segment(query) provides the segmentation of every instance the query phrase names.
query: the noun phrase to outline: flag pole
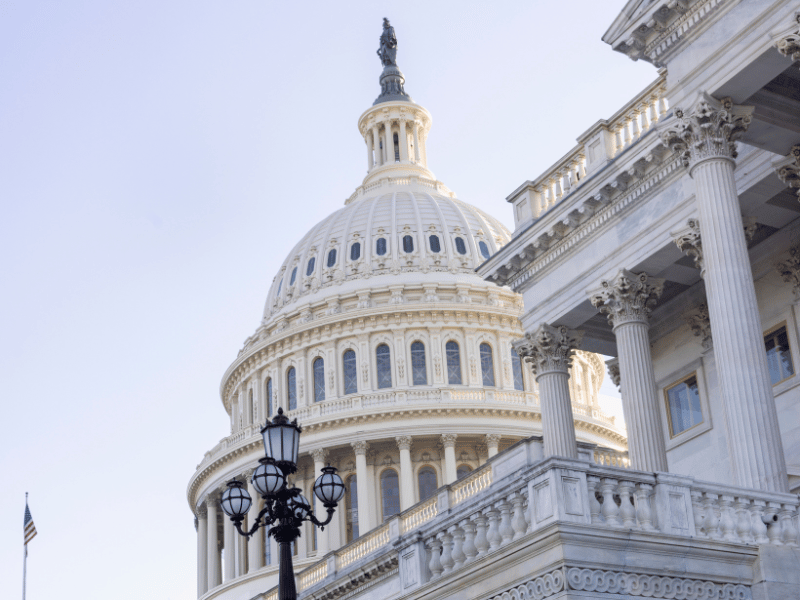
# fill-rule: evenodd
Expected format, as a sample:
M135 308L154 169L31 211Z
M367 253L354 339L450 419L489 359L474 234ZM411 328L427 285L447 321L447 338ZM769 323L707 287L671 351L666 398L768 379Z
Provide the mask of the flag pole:
M27 543L24 543L24 547L23 570L23 581L22 596L22 600L25 600L26 596L26 574L27 552ZM26 491L26 506L27 508L28 493Z

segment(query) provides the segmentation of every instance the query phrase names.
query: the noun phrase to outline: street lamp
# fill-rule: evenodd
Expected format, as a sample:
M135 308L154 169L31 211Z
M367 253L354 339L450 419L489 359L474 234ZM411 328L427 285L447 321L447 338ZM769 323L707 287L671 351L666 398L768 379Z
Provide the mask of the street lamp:
M222 493L221 508L231 519L240 535L250 538L261 526L271 526L269 532L279 545L279 581L278 600L296 600L297 596L292 563L291 545L300 535L300 526L303 521L309 521L322 529L331 521L336 507L346 491L344 484L334 467L326 466L314 484L314 493L327 510L327 520L319 521L314 515L311 505L298 488L288 486L287 476L297 472L297 464L301 429L296 420L290 422L280 407L272 422L267 421L261 431L266 455L252 475L252 484L265 501L265 505L258 515L249 531L242 530L241 525L245 515L252 505L252 499L241 481L233 480L227 483L227 489Z

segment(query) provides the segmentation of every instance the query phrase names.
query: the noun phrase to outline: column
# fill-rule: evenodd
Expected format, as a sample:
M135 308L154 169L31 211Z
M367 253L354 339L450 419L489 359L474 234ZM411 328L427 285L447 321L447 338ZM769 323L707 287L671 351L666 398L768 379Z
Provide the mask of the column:
M207 519L208 524L207 547L206 558L207 556L207 583L206 592L220 585L221 581L220 566L220 559L218 535L218 523L217 519L218 509L218 499L210 495L206 497Z
M368 448L368 444L365 440L351 443L356 456L356 465L358 508L359 534L363 535L375 527L375 521L372 508L372 500L370 492L372 479L367 466L366 455Z
M208 529L207 508L203 502L197 507L197 596L200 597L207 591L208 577Z
M264 554L263 550L264 540L264 527L257 529L254 535L249 538L247 551L248 557L247 565L249 573L256 571L264 566ZM252 498L253 504L248 512L247 521L248 530L253 525L261 508L261 500L259 495L252 483L252 470L245 473L248 492Z
M373 144L372 131L371 129L366 132L365 141L368 154L368 171L372 170L374 165L373 158Z
M457 480L457 470L455 452L455 445L458 434L450 433L442 434L441 439L444 450L445 459L444 472L444 484L451 484Z
M485 441L487 449L489 460L493 457L498 453L499 443L501 438L501 434L496 434L487 434L485 437Z
M602 282L602 288L591 294L591 303L607 316L616 338L620 375L620 387L627 430L629 454L632 468L645 471L668 471L660 409L656 386L649 341L649 317L653 306L663 291L664 280L652 278L645 273L636 274L624 269L612 280Z
M265 405L263 401L263 384L262 373L256 373L251 379L251 387L253 394L253 406L251 407L252 415L252 423L262 426L266 415Z
M328 450L324 448L318 448L311 451L314 463L313 480L322 475L322 470L325 466L328 455ZM326 526L325 531L317 530L317 558L322 557L329 551L330 547L329 541L331 530ZM314 500L314 513L317 519L324 521L327 517L327 510L319 499L314 495L312 489L312 496L309 497Z
M372 140L372 144L374 155L374 164L378 166L382 165L383 163L379 141L379 136L378 125L376 124L371 128Z
M240 387L239 394L239 405L242 416L241 422L243 427L247 427L251 421L251 411L249 397L249 392L247 384L243 383Z
M223 581L227 582L236 577L236 536L238 535L234 528L232 521L223 512L222 516L223 522L224 566L224 574Z
M394 155L394 146L392 138L391 127L391 122L386 120L385 125L384 140L385 162L387 164L391 164L395 162Z
M244 576L247 572L248 566L248 540L245 536L241 536L238 532L234 531L234 536L236 543L236 577Z
M415 504L414 481L410 450L412 443L412 436L397 436L396 439L400 454L400 498L401 510L403 511Z
M408 162L409 158L408 153L408 142L406 130L406 124L405 120L400 120L399 125L399 129L398 138L399 144L400 158L401 162Z
M750 263L742 226L741 211L733 173L736 155L735 140L745 131L751 120L752 107L735 106L728 97L720 101L702 92L688 111L675 107L676 122L662 132L662 139L672 150L680 153L694 182L703 244L703 260L706 272L705 279L712 333L726 418L727 438L736 486L783 492L788 491L785 462L772 388L768 372L760 319Z
M414 162L419 163L420 161L419 139L418 130L418 125L417 121L414 121L412 127L412 131L414 150L414 156L413 158Z
M539 389L542 418L544 453L545 457L550 456L578 457L569 387L570 369L574 352L578 346L583 334L563 326L555 327L542 323L534 333L526 333L525 338L514 345L518 354L531 364Z

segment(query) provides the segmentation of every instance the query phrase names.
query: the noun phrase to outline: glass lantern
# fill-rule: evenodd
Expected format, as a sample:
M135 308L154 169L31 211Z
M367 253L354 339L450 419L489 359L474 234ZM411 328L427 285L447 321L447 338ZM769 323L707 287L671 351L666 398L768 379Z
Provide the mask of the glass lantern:
M331 506L335 507L345 494L345 486L341 478L336 472L336 468L331 466L322 467L322 474L317 479L314 485L314 493L318 499L322 502L325 507Z
M262 458L259 462L260 464L253 473L252 478L252 483L257 492L263 496L271 496L277 493L284 485L286 480L284 474L274 463L270 458Z
M223 493L221 499L221 506L226 515L234 519L242 519L249 509L252 503L252 499L246 489L244 489L242 482L234 480L227 483L227 488Z
M296 472L297 466L301 428L294 419L291 423L283 413L282 408L278 408L278 412L271 422L267 421L261 430L266 457L273 459L274 463L283 471L285 476Z

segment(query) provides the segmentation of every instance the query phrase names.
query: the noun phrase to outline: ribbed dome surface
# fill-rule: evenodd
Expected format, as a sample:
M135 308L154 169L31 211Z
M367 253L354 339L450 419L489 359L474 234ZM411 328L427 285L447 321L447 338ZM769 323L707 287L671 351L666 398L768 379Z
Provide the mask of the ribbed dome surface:
M319 301L330 295L350 292L359 289L427 281L437 282L458 281L484 287L485 283L473 270L510 239L510 233L499 221L470 205L432 190L428 192L413 186L393 186L381 193L357 199L321 221L309 231L287 256L270 289L265 309L265 321L270 320L302 299L303 304ZM373 278L368 285L362 280L366 278Z

